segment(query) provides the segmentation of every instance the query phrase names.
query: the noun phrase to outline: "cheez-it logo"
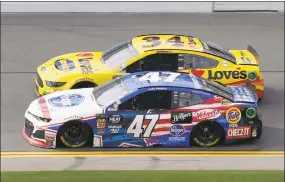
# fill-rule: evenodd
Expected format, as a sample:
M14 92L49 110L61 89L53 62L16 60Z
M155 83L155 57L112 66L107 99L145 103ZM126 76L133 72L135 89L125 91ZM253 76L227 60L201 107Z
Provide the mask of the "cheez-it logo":
M227 131L227 139L234 139L249 138L251 135L251 128L250 126L247 126L243 127L237 127L229 128Z

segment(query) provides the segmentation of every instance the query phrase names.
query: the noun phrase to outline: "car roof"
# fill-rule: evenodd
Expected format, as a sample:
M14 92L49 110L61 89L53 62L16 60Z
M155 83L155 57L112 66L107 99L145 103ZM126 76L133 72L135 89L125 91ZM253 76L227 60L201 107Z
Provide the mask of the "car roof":
M129 89L134 91L142 88L157 87L173 87L186 88L201 89L202 87L202 82L200 78L188 73L173 72L165 71L143 71L141 72L137 72L130 74L127 75L123 77L122 78L123 81L128 88ZM146 80L141 79L146 77L154 79L158 77L159 79L158 81L154 81L154 82ZM176 78L171 81L165 81L167 80L165 79L171 80L171 76Z
M140 53L141 53L152 50L164 50L169 49L169 50L173 49L188 50L203 52L204 50L203 44L198 38L191 36L186 35L170 34L147 34L145 35L141 35L137 36L132 39L132 44L135 49ZM190 39L196 43L196 45L192 45L190 46L186 43L179 45L181 46L176 46L172 43L167 41L172 38L174 37L180 37L181 41L184 42L189 42L189 38ZM159 45L155 46L150 46L154 42L149 42L146 40L150 37L153 37L153 39L158 39L159 43Z
M159 51L159 50L163 51L172 50L177 50L192 51L201 52L213 55L224 59L233 63L236 63L236 59L230 52L215 44L209 42L205 42L198 38L193 36L188 35L170 34L147 34L145 35L140 35L133 38L132 38L131 42L133 47L137 50L139 54L141 54L145 52L155 50ZM184 44L180 44L179 46L175 45L173 42L169 42L169 39L173 38L174 41L174 37L179 37L182 42L184 42ZM190 41L196 43L188 45ZM154 39L152 40L158 39L155 41L147 41L151 39ZM152 44L156 44L155 46L151 46Z

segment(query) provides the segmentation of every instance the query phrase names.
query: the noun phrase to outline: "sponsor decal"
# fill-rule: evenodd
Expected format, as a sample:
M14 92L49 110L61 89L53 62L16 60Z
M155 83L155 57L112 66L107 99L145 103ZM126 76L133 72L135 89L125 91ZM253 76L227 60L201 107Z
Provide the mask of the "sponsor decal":
M92 67L89 60L85 59L79 59L78 61L80 65L81 70L83 74L88 73L92 73L93 71Z
M224 79L246 79L247 77L246 71L245 70L237 71L215 71L214 74L212 70L209 70L208 73L208 79L212 79L217 80L226 78Z
M56 144L56 134L52 133L50 133L46 131L45 134L46 145L49 147L55 148Z
M108 128L111 129L118 129L122 128L122 125L108 125Z
M75 68L75 64L72 60L66 59L61 59L56 61L55 60L55 64L54 62L56 68L59 70L64 71L70 71L74 69Z
M173 124L177 124L188 123L188 124L192 122L192 113L190 112L171 112L171 123Z
M60 107L72 107L77 106L82 103L85 99L83 95L77 94L66 94L68 95L63 95L52 98L48 100L49 104L53 105L51 106Z
M184 131L184 127L181 125L172 125L170 128L170 134L173 136L177 136L175 137L183 135L185 130Z
M257 73L255 72L249 72L248 75L248 79L252 81L256 80L257 78Z
M254 128L252 132L252 137L256 137L257 135L257 128Z
M84 117L78 116L73 115L75 116L71 116L63 119L65 120L63 121L69 120L78 119L82 119Z
M252 108L248 108L246 111L246 116L247 118L251 118L251 119L255 117L256 117L257 114L256 109Z
M184 137L169 137L169 141L184 141L187 139Z
M224 105L229 105L231 102L229 100L225 99L221 101L221 104Z
M97 115L96 115L97 129L104 129L106 126L106 118L104 114L99 114Z
M192 69L191 72L193 75L200 77L204 74L205 71L203 70L198 70Z
M242 127L238 127L232 128L228 128L227 133L227 139L237 139L246 138L250 138L251 134L251 127L249 126L246 126Z
M205 109L201 110L195 113L197 119L202 120L209 119L213 119L219 117L221 114L222 113L218 110L214 109Z
M86 57L91 58L94 56L92 55L94 54L90 53L86 52L88 53L80 53L75 56L80 57Z
M120 129L118 128L112 128L111 130L110 128L110 133L119 133Z
M229 124L229 127L238 127L238 124Z
M119 115L111 115L108 119L110 124L118 124L121 120L122 122L122 117Z
M219 101L223 100L225 98L218 96L214 95L213 98L214 100Z
M231 107L228 111L227 109L226 116L226 118L229 123L231 124L235 124L239 122L241 118L241 113L239 109L234 107L232 109Z

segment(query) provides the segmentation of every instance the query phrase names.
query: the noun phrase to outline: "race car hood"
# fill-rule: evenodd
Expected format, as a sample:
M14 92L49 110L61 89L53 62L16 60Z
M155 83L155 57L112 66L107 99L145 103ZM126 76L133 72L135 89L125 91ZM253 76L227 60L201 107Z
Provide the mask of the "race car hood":
M255 58L257 57L255 56L248 50L229 50L229 52L230 52L235 56L237 64L243 65L241 64L255 65L259 65L259 60Z
M84 89L79 89L60 91L40 97L32 102L27 110L30 113L36 116L44 118L51 119L51 123L56 122L62 122L73 119L84 118L92 116L103 112L103 108L98 105L92 93L93 88L86 88Z
M257 103L258 98L254 94L250 89L244 86L227 86L232 94L233 94L234 98L234 102L240 102L253 103Z
M102 52L76 52L55 57L49 60L37 68L37 71L40 76L43 77L47 76L50 80L50 81L54 81L57 80L64 75L65 76L77 74L87 73L93 72L91 73L102 72L106 72L111 70L100 60L100 59L102 55Z

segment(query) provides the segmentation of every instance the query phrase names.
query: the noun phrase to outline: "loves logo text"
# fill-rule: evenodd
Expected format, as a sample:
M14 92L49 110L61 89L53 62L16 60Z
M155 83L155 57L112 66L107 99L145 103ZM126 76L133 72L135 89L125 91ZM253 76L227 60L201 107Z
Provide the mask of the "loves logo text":
M247 77L246 71L245 70L239 71L218 71L212 72L214 71L210 70L208 72L208 79L212 79L217 80L226 78L227 79L233 78L234 79L246 79Z

